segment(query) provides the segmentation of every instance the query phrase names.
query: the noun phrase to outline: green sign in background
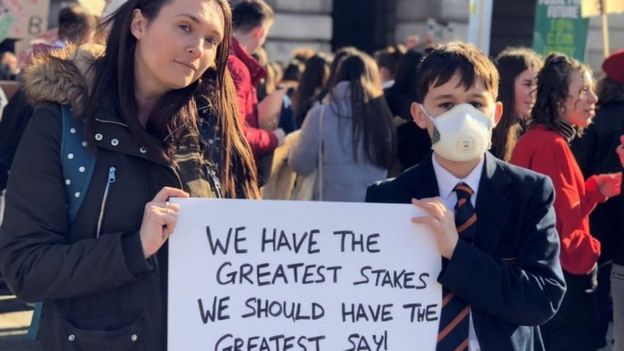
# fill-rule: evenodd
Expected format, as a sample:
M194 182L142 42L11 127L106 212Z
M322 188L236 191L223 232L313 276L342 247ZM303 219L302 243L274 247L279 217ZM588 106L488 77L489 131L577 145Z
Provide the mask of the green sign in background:
M544 55L554 52L559 52L575 58L580 61L585 61L586 48L589 25L589 19L580 17L580 0L538 0L536 5L534 34L533 37L533 49L537 52Z

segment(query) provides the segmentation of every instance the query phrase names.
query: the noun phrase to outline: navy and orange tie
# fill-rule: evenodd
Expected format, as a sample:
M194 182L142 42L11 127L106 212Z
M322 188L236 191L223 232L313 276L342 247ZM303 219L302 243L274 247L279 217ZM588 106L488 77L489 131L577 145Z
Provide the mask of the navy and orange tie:
M435 351L461 351L468 350L469 324L470 306L453 292L443 288L443 297L437 346ZM458 234L462 239L472 243L474 239L476 231L476 215L475 210L470 200L473 191L466 183L460 183L454 189L457 195L457 202L455 206L455 222ZM448 260L444 259L443 265L448 264Z

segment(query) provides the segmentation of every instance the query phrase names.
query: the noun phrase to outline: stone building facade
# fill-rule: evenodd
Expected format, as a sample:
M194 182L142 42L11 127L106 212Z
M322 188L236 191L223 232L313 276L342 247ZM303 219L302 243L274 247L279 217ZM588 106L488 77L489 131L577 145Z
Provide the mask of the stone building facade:
M469 11L469 0L267 0L276 11L276 20L266 45L270 57L277 60L287 60L294 48L303 46L327 51L350 42L371 51L395 42L401 42L409 35L418 34L424 42L429 36L442 41L467 39ZM494 55L507 46L514 45L532 46L533 20L536 0L495 0L492 27L491 48L490 53ZM602 54L601 22L599 17L591 18L587 50L587 61L597 72L603 59ZM624 48L624 14L609 15L611 50Z
M469 5L470 0L266 0L276 12L276 20L265 46L272 60L287 61L295 48L308 47L315 50L328 51L350 43L370 52L390 44L404 41L409 35L418 34L424 43L428 37L439 41L466 40L468 31ZM495 55L506 46L531 46L532 42L534 12L536 0L494 0L490 54ZM587 49L587 62L599 73L602 60L602 38L600 17L591 18ZM612 50L624 48L624 14L609 15L610 33L610 44ZM58 12L61 6L81 0L51 0L50 24L52 28L57 22ZM241 0L232 0L233 4Z

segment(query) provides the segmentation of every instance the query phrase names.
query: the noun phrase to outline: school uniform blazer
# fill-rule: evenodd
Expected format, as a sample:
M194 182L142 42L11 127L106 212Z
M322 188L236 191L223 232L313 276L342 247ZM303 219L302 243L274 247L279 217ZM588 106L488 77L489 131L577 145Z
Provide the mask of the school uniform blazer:
M438 282L455 293L470 304L476 334L482 351L521 350L544 350L538 326L551 318L558 310L565 291L565 283L559 260L559 241L555 226L555 216L553 207L554 191L551 181L546 177L531 171L510 165L486 153L483 171L476 200L477 230L473 245L460 238L451 259L438 277ZM396 178L376 183L368 188L365 201L383 203L410 203L412 198L417 199L440 196L430 153L421 163L407 170Z

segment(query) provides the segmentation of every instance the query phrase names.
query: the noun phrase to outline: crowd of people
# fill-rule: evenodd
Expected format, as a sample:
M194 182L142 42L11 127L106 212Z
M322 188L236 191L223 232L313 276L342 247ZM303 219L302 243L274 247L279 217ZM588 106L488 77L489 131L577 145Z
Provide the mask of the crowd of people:
M4 110L0 124L0 186L7 193L0 235L0 268L9 287L24 301L43 301L38 340L45 350L67 350L72 342L79 349L129 349L137 332L146 350L165 350L167 298L167 240L175 227L180 206L167 201L172 197L190 197L411 203L428 213L412 220L433 229L443 262L439 280L444 290L437 350L597 350L613 342L613 350L624 351L624 199L621 194L624 158L624 49L606 58L599 73L573 58L555 53L543 58L528 48L507 48L491 60L471 44L456 42L423 48L395 44L371 55L349 46L330 53L300 49L285 63L272 62L262 48L275 18L272 9L262 0L242 0L232 8L226 0L128 0L102 22L75 6L62 11L58 41L35 48L25 69L19 70L10 55L3 56L3 76L22 82ZM65 148L69 140L76 138L80 153ZM76 127L66 125L66 117L80 121ZM611 321L614 341L606 339Z

